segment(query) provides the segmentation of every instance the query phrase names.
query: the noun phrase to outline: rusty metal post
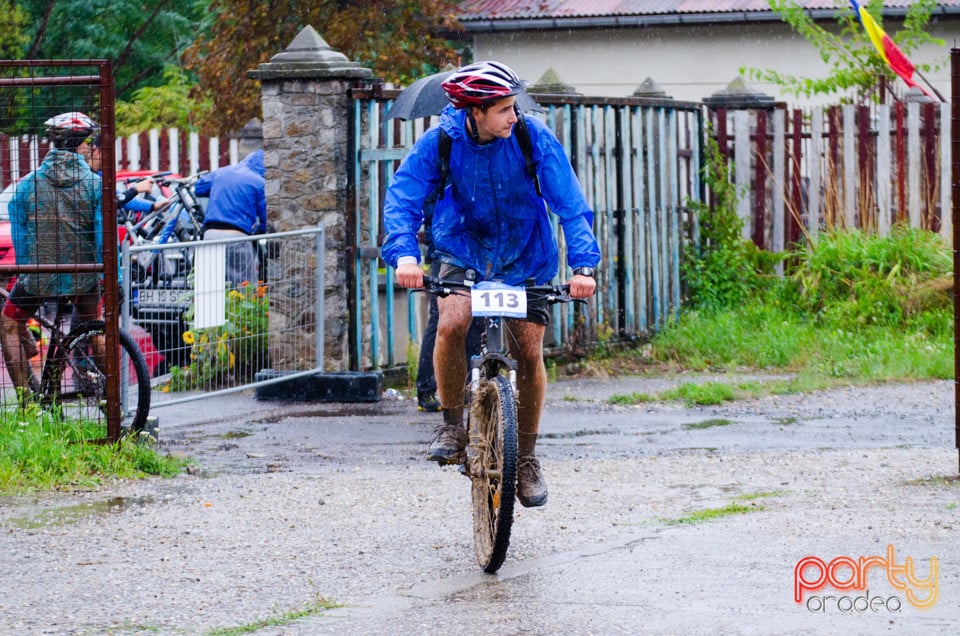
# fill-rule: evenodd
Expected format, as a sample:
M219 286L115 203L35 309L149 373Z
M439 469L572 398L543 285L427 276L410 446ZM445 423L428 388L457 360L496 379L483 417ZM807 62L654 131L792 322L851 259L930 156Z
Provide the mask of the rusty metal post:
M957 348L960 341L960 282L960 223L960 49L952 48L951 53L951 170L952 218L953 224L953 252L954 282L953 286L954 318L955 398L955 446L958 451L958 462L960 462L960 353Z
M105 361L105 372L108 378L120 379L120 358L112 352L119 352L119 313L120 303L117 274L119 270L117 236L117 214L115 190L116 174L114 111L114 85L111 62L99 59L96 63L100 74L99 99L103 197L102 206L104 289L103 297L105 328L105 343L107 354ZM116 381L107 381L106 388L107 439L111 441L119 440L121 433L121 412L120 383Z

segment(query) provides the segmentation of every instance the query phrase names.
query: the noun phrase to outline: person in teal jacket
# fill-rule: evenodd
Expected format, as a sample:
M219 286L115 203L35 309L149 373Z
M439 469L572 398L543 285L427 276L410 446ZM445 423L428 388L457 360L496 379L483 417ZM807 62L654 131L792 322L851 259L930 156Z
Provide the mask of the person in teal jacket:
M397 283L408 288L422 287L423 279L417 233L422 223L424 203L432 192L444 187L433 213L433 247L441 263L440 278L461 281L471 269L478 281L495 280L516 286L531 279L547 285L558 273L559 257L547 208L559 218L566 245L567 260L574 273L569 280L571 297L586 298L595 292L594 270L602 257L592 229L593 214L559 141L538 118L522 116L515 107L516 97L526 86L508 66L495 62L480 62L460 68L442 84L450 103L443 111L438 125L425 133L412 148L393 178L385 198L383 259L396 270ZM541 347L549 313L545 302L530 302L526 320L510 320L512 353L518 362L518 500L526 507L546 504L547 489L535 448L546 383ZM437 428L426 458L441 463L461 463L467 439L463 423L463 386L467 371L463 343L472 318L469 297L453 295L438 300L439 318L433 359L444 421ZM524 155L513 129L521 115L528 129L542 197L526 171ZM439 151L441 130L451 138L448 182L443 184Z
M53 146L37 169L18 183L9 206L12 238L18 266L41 264L102 264L102 180L91 169L83 155L88 152L90 143L99 126L84 113L70 112L52 117L45 122L46 136ZM100 296L100 273L50 273L28 272L19 275L0 315L0 341L7 370L13 384L20 390L27 389L32 374L29 360L36 352L36 346L26 329L26 323L46 299L69 299L76 309L80 322L98 319Z

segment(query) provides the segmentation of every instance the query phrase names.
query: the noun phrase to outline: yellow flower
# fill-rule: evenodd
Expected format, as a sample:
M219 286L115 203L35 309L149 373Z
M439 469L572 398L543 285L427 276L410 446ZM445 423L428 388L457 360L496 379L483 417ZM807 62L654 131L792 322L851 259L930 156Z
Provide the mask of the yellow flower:
M194 344L195 340L194 334L190 331L185 331L182 336L184 343L190 345Z

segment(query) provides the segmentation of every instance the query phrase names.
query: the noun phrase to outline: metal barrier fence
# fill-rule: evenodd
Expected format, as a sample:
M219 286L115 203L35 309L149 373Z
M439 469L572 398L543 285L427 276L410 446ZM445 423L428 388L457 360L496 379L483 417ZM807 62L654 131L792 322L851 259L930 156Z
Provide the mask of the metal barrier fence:
M152 376L152 409L214 395L245 390L315 373L323 369L324 345L323 299L324 229L318 228L236 238L122 246L123 288L122 323L124 328L138 335ZM232 273L242 254L255 255L256 280L245 280Z

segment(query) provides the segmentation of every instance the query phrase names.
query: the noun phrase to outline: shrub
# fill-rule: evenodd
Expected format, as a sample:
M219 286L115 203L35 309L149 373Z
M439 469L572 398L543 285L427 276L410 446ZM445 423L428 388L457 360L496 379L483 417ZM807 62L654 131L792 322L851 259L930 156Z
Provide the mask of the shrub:
M232 289L226 292L225 323L220 326L186 331L183 335L184 344L191 345L190 364L184 368L172 367L170 380L164 389L171 391L221 387L250 381L257 371L268 366L268 299L265 286L253 286L245 283L238 289Z

